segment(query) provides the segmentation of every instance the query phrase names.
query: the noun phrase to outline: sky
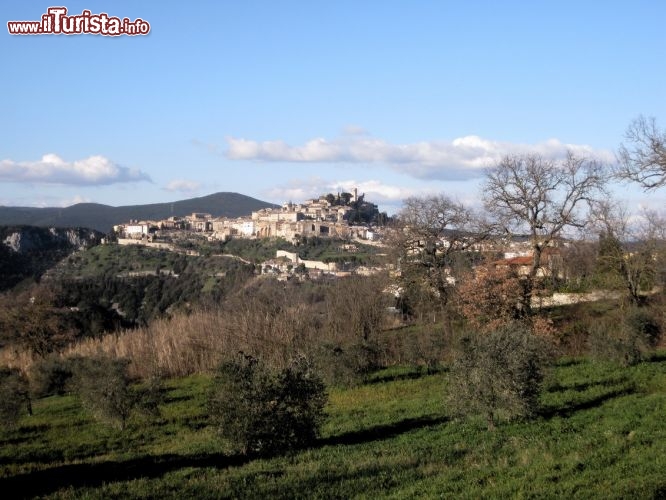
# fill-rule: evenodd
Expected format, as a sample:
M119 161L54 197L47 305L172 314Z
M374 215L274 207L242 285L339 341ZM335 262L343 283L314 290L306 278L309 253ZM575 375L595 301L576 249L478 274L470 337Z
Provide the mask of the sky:
M662 129L666 128L666 2L658 0L518 1L377 0L293 1L64 1L69 16L83 12L143 20L151 25L148 35L9 35L7 21L39 21L53 3L29 0L1 3L0 49L0 206L66 206L85 201L117 206L172 201L224 191L236 192L274 203L297 202L329 192L350 191L354 186L382 209L394 214L405 197L441 193L474 206L480 202L484 171L508 154L536 153L550 159L562 158L567 150L612 164L630 121L641 115L655 118ZM612 192L633 211L645 207L659 209L666 207L666 189L648 194L631 185L617 185Z

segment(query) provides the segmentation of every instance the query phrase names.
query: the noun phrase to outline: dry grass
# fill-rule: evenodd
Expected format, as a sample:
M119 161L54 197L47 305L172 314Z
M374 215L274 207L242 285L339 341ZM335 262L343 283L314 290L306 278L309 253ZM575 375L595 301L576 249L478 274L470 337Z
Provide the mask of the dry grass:
M34 356L27 351L8 347L0 350L0 366L6 366L11 368L21 369L25 374L34 361Z
M129 368L131 376L141 378L157 375L169 377L211 372L226 355L241 351L257 356L261 356L274 366L283 366L298 349L298 343L307 342L304 336L310 336L312 331L302 306L275 312L253 310L249 305L230 314L220 310L199 310L153 321L149 326L106 335L102 337L82 339L60 353L61 357L78 356L108 356L114 358L128 358L131 362ZM0 352L0 364L21 369L28 374L32 365L39 359L24 350L4 349Z
M310 305L286 292L279 284L262 285L240 293L218 305L175 314L171 317L155 320L147 326L98 337L79 340L60 353L62 357L77 356L104 356L130 359L130 376L141 378L155 376L177 377L199 373L210 373L218 366L221 360L240 351L262 359L270 368L283 369L296 355L314 355L323 344L350 345L371 339L381 332L385 317L383 301L371 279L338 282L327 290L327 299L316 306ZM0 363L19 368L29 374L31 366L37 359L24 352L8 351L0 352Z
M179 315L169 319L161 319L153 322L150 326L105 336L101 338L82 340L63 352L63 356L91 356L104 355L117 358L127 358L131 360L130 371L133 376L146 377L155 374L161 374L171 376L179 376L208 371L218 362L222 354L231 347L224 327L225 321L221 315L206 311L198 311L187 315Z
M103 355L132 360L129 368L132 376L143 378L157 374L164 376L181 376L197 373L211 372L225 356L241 351L264 357L271 365L280 366L287 362L294 349L299 332L306 331L303 318L307 315L299 308L292 308L272 314L247 307L232 314L217 310L200 310L166 319L156 320L148 326L96 339L84 339L63 352L62 356L92 356Z

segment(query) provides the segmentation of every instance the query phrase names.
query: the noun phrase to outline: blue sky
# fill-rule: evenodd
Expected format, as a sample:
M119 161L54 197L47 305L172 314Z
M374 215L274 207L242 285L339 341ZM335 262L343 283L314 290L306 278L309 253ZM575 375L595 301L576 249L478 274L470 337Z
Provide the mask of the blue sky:
M6 29L7 20L39 20L52 4L38 1L4 2L0 8L3 30L0 36L0 138L0 205L63 206L84 200L116 205L170 201L222 191L238 192L272 202L294 201L356 186L383 209L394 212L407 195L443 192L462 201L477 202L483 171L507 153L534 152L556 159L568 149L612 162L629 123L640 114L656 117L659 126L666 128L666 29L666 2L658 1L369 1L244 1L188 2L104 1L64 2L71 15L89 11L150 22L150 35L112 37L88 35L11 36ZM640 206L664 208L665 191L648 195L634 187L621 186L615 189L633 211Z

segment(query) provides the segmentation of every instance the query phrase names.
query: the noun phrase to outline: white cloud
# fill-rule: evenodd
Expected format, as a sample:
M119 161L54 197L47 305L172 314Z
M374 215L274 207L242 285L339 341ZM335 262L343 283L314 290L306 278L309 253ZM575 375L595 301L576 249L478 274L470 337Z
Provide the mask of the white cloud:
M319 178L312 178L308 180L291 181L288 185L276 186L265 191L265 196L274 202L281 203L288 201L299 202L316 197L331 191L329 187L329 182Z
M349 192L355 187L359 194L365 194L365 199L382 206L398 207L405 198L412 196L435 194L441 191L435 188L408 187L386 184L377 180L357 181L352 179L336 181L330 181L318 178L312 178L306 181L293 181L285 186L278 186L267 191L265 195L278 204L287 201L299 202L318 197L328 193Z
M22 197L10 199L0 199L0 206L23 207L34 207L38 208L53 207L68 207L80 203L88 203L92 201L91 199L80 195L75 195L68 198L62 198L55 196L41 194L37 197L33 198L28 198Z
M350 191L353 186L357 188L359 194L365 193L367 200L374 202L399 202L411 196L434 194L440 191L434 188L412 187L408 187L386 184L377 180L358 181L352 180L347 180L335 184L345 187L345 191Z
M150 177L140 170L119 166L103 156L98 155L68 163L55 154L47 154L37 161L25 161L19 162L8 159L0 160L0 180L7 182L60 184L67 185L107 185L116 183L142 181L150 181Z
M343 137L336 139L315 138L300 146L292 146L280 140L260 142L241 138L227 137L226 157L233 160L251 160L271 162L318 163L356 163L388 165L401 172L418 178L447 180L466 179L481 175L484 169L490 167L509 154L538 154L548 159L564 158L568 151L609 162L615 161L613 153L605 150L597 150L587 145L566 144L554 138L537 144L518 144L489 140L471 135L448 141L424 141L408 144L391 144L383 140L364 135L362 129L356 126L347 128Z
M164 189L168 191L175 192L175 191L189 194L197 192L201 187L200 183L192 180L180 179L177 179L170 181Z

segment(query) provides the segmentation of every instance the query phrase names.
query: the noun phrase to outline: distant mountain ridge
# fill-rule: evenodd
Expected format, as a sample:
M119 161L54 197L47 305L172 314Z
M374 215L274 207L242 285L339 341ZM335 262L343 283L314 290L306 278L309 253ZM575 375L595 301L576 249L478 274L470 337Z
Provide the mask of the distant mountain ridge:
M97 203L81 203L64 208L54 207L39 208L29 207L0 207L0 225L27 225L45 227L84 227L94 229L105 233L110 231L113 225L126 222L132 219L145 220L157 220L175 216L183 216L196 212L210 213L214 216L236 217L247 215L254 211L276 205L237 193L229 192L220 192L211 195L172 202L141 205L123 206L116 207Z

